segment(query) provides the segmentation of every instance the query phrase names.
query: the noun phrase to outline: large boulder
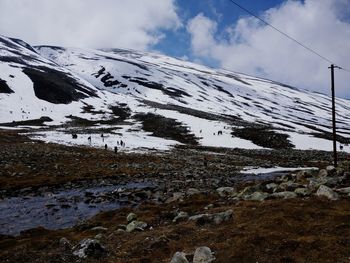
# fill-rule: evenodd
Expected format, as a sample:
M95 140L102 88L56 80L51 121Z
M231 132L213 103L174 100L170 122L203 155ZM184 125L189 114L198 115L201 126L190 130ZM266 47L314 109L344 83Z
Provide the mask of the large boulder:
M214 257L213 253L209 247L203 246L202 247L198 247L195 252L194 255L193 259L193 263L209 263L215 260L215 255Z
M317 189L316 195L321 197L325 197L331 200L338 200L339 196L339 195L330 188L324 185L321 185L318 190Z
M189 262L186 257L186 254L183 252L176 252L173 256L170 262L171 263L189 263Z

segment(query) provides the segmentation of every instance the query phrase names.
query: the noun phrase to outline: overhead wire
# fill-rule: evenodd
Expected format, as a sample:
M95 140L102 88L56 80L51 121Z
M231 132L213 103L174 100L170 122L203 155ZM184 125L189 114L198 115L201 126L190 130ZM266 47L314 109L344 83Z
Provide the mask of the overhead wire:
M333 61L322 55L318 52L291 36L281 30L268 22L257 15L251 11L239 4L233 0L227 0L230 2L246 12L265 24L294 42L301 46L305 49L324 60L332 64L337 64L333 62ZM341 70L345 71L350 72L348 69L341 67Z

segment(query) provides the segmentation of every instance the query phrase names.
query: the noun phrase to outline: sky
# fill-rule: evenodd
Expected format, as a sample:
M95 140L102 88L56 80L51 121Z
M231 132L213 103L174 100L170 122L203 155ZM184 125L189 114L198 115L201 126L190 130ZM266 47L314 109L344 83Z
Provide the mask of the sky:
M33 45L51 45L96 48L116 47L157 52L217 68L222 68L279 81L297 87L316 91L330 95L330 79L329 62L311 53L259 21L227 0L47 0L0 0L0 34L21 39ZM350 0L234 0L269 23L291 36L343 68L350 69ZM336 96L350 98L350 71L336 70Z

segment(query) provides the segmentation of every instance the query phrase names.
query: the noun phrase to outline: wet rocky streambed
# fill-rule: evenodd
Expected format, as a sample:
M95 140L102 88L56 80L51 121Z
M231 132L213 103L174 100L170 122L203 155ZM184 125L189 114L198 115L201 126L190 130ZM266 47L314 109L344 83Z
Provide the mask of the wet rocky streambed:
M78 186L71 186L51 189L47 187L37 191L20 191L11 196L6 196L0 200L0 234L5 235L18 235L23 231L38 227L43 227L49 229L59 229L71 227L82 222L92 217L100 212L117 209L128 206L133 207L137 206L145 200L151 200L155 202L161 200L165 201L167 196L171 196L171 192L166 192L170 189L164 189L164 182L158 181L154 182L150 181L144 181L142 182L132 182L125 184L101 183L76 187ZM262 168L260 174L246 173L241 173L231 178L230 182L239 183L253 181L263 181L270 180L288 173L288 171L281 169L265 173ZM186 192L184 189L174 189L176 190Z

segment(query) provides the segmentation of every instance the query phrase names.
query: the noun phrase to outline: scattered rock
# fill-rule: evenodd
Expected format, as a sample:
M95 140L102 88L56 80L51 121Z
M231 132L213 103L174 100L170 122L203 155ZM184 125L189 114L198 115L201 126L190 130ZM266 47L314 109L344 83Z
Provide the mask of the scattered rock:
M318 176L320 177L324 177L328 176L328 173L326 169L321 169L319 172Z
M209 213L201 214L189 217L189 219L187 220L194 221L198 224L212 223L216 224L220 224L223 222L228 221L231 217L232 219L233 211L234 210L226 210L228 211L218 213L210 214Z
M198 247L195 252L194 255L193 259L193 263L209 263L215 260L213 253L209 247L202 246L204 247Z
M214 214L213 215L213 222L218 225L218 224L222 224L220 223L225 222L232 218L233 212L233 210L229 209L231 210L227 210L227 211Z
M99 233L100 234L97 234L94 238L98 240L102 239L103 238L103 234Z
M339 196L339 195L330 188L328 186L322 185L321 185L318 190L317 189L316 195L321 197L325 197L331 200L338 200Z
M236 192L235 188L231 187L219 187L221 188L217 188L216 190L220 197L223 197L232 196L237 193Z
M186 191L186 195L189 196L197 194L200 194L201 192L201 191L195 188L190 188Z
M131 222L127 225L126 230L127 232L131 232L136 230L140 231L144 231L147 226L147 223L146 223L142 221L138 221L136 220Z
M176 223L178 222L187 220L189 217L188 213L186 212L180 211L182 212L179 212L177 216L173 219L173 222Z
M262 201L269 197L269 194L268 193L260 192L254 192L253 194L245 196L244 199L244 200L261 201Z
M215 206L212 204L210 204L206 206L203 208L206 210L213 208Z
M293 191L299 196L303 196L303 197L311 195L311 191L309 189L305 188L298 188Z
M128 223L133 222L131 221L137 220L137 215L134 213L130 213L126 216L128 217L126 218Z
M278 190L283 191L293 191L301 186L299 185L301 184L295 183L292 181L282 182L278 187Z
M297 196L298 195L294 192L286 191L282 192L277 192L272 194L271 196L275 198L281 198L285 199L296 198Z
M338 192L342 194L349 194L350 192L350 187L346 187L344 188L340 188L336 190Z
M265 185L266 190L272 193L273 192L275 192L278 187L279 186L275 183L270 183Z
M105 247L101 245L100 241L96 239L87 238L80 241L78 245L76 245L73 249L73 255L77 256L80 258L94 257L97 258L103 256L106 252L106 251Z
M295 179L296 177L297 181L301 181L307 178L312 177L312 174L316 171L318 170L303 170L298 172L297 172L295 176Z
M239 197L241 197L253 194L254 192L261 191L263 190L261 185L259 184L251 186L249 186L244 188L244 190L239 193L238 196Z
M182 252L176 252L173 256L170 262L171 263L189 263L189 262L186 257L186 254Z
M324 178L326 177L323 177L319 178L311 178L309 179L309 183L307 187L312 191L316 191L319 187L327 182L328 181Z

